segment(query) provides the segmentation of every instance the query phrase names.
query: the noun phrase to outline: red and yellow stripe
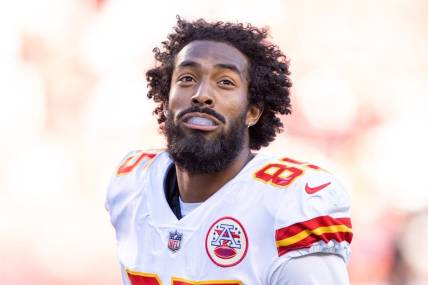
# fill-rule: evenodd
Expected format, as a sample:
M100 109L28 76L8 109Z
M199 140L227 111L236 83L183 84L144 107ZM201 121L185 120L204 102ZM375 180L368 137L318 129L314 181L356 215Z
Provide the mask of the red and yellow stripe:
M334 218L330 216L321 216L302 222L298 223L276 230L276 244L279 256L291 251L304 248L308 248L317 242L322 241L326 243L331 240L335 240L338 242L346 241L350 243L352 239L352 227L350 218Z
M181 278L173 277L172 280L171 284L174 285L242 285L242 283L241 281L233 280L220 280L200 281L193 281Z

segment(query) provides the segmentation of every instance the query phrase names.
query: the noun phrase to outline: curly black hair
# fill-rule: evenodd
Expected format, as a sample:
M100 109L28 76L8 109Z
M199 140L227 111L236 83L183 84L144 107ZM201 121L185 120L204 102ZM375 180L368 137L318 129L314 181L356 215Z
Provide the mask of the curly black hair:
M162 42L162 49L158 48L153 49L155 59L161 64L147 71L146 76L148 83L148 97L159 103L154 112L160 125L167 120L165 114L168 104L171 79L174 67L174 61L176 56L184 46L195 40L209 40L227 43L235 47L249 59L249 80L248 93L249 103L260 108L263 112L258 122L249 129L250 141L250 148L257 150L273 141L277 133L281 131L283 125L277 114L291 114L290 93L291 81L289 77L289 63L286 57L277 46L268 41L268 28L259 29L249 24L216 22L208 22L203 19L199 19L193 22L186 21L177 16L177 24L173 33L169 35L166 41Z

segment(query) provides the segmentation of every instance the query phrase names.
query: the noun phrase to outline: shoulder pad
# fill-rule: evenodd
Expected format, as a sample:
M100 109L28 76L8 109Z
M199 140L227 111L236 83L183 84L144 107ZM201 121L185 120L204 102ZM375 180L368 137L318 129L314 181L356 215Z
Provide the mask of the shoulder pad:
M341 255L346 259L349 251L349 244L352 239L352 228L350 218L350 196L339 181L330 173L314 165L295 161L288 158L282 160L289 169L298 169L295 179L288 184L289 189L282 195L281 202L277 205L275 217L275 229L276 243L279 256L290 253L295 256L317 252L332 252Z
M158 150L152 150L146 151L138 150L134 150L127 154L120 164L117 168L116 173L115 171L116 176L121 176L126 175L132 172L137 169L141 170L148 167L153 159L162 151Z
M138 194L141 189L139 186L144 179L145 175L144 175L160 151L148 151L136 150L130 152L124 157L115 171L108 186L105 207L110 213L113 224L123 207L130 198Z

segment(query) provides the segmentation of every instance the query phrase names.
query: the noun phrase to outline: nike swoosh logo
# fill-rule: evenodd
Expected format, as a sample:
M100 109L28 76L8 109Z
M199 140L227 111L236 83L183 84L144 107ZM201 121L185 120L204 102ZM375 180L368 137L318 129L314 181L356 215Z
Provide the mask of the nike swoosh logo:
M330 182L314 187L310 187L307 182L305 186L305 191L309 194L313 194L323 189L331 184L331 182Z

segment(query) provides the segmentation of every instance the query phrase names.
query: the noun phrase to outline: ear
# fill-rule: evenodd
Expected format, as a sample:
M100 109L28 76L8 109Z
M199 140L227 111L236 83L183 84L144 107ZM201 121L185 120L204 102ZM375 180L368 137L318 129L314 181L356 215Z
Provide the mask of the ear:
M249 128L250 127L256 124L258 121L263 112L263 108L255 105L251 105L248 110L247 112L246 119L246 124Z

